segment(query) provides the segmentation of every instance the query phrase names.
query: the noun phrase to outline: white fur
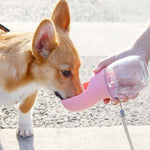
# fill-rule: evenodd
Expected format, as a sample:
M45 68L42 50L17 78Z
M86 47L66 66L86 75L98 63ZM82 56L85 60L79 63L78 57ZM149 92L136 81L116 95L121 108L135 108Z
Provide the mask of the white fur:
M37 83L33 82L29 84L21 87L14 91L10 93L5 91L0 88L0 105L11 106L16 103L22 103L25 99L36 91L40 89L40 87ZM28 112L26 113L22 113L19 109L19 113L18 128L17 133L22 136L25 137L33 135L33 127L32 118L32 114L31 110Z
M21 103L29 96L35 92L36 90L40 89L40 87L37 83L33 82L28 84L24 86L23 86L12 92L10 92L10 93L3 90L2 89L1 87L0 90L0 105L8 106L12 106L14 104L19 103L17 102Z
M32 114L31 109L29 112L25 113L22 113L19 109L19 113L18 126L17 134L22 136L25 137L32 136L33 134L33 127L32 118Z

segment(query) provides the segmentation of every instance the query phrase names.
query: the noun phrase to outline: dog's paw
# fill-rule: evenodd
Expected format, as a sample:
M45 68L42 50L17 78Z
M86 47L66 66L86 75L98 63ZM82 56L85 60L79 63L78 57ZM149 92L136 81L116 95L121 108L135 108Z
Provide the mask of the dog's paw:
M17 130L17 134L23 137L28 137L33 135L33 127L31 126L19 126Z
M31 114L31 111L30 111L27 113L23 113L20 111L19 110L19 114L18 127L17 134L23 137L28 137L33 135L33 126Z

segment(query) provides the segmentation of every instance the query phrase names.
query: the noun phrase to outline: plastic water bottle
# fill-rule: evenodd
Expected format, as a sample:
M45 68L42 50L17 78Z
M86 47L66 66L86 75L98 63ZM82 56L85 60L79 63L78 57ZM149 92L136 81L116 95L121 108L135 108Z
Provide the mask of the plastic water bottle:
M85 89L81 94L65 100L61 100L62 103L64 107L71 111L80 111L88 108L91 107L97 103L101 100L108 98L116 98L120 100L123 100L127 98L129 99L134 97L142 90L148 85L149 76L148 73L148 69L146 63L138 56L130 56L121 59L111 64L107 67L97 73L92 75L90 81L87 82L83 84L84 89Z
M145 62L138 56L130 56L121 59L111 64L106 68L105 73L105 78L108 90L112 98L123 99L127 97L129 98L137 94L142 90L148 85L149 77L148 68Z

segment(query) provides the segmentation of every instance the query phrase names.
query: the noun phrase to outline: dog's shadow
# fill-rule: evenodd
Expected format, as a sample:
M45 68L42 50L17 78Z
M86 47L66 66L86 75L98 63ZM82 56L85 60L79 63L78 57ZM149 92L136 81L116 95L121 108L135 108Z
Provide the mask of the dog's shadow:
M1 144L0 145L0 150L4 150Z
M33 146L34 140L34 136L29 137L25 138L22 137L18 135L17 136L16 135L19 146L19 150L34 150L34 144ZM1 150L1 149L0 148L0 150ZM2 150L3 150L3 149L2 148Z
M16 137L18 142L19 148L19 150L34 150L33 141L34 143L34 136L29 137L25 138L22 137L18 135ZM1 141L0 143L0 150L4 150L4 149L1 144Z

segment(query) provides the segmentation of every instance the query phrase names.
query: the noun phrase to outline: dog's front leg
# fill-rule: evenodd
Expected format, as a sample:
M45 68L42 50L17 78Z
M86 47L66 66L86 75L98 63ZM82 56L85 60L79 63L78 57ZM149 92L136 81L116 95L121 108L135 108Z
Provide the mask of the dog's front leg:
M33 134L33 130L32 115L32 107L34 104L36 98L37 92L33 94L27 98L25 100L23 103L24 104L20 104L19 109L19 114L18 127L17 134L22 136L25 137L32 136Z

